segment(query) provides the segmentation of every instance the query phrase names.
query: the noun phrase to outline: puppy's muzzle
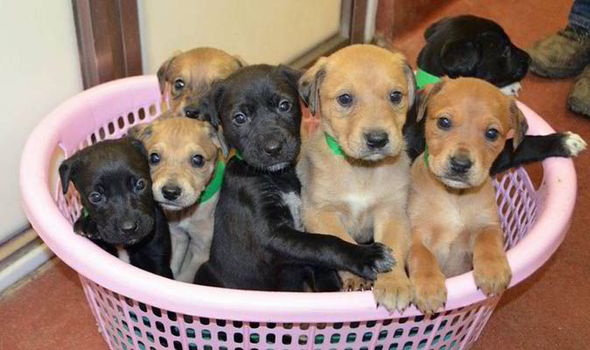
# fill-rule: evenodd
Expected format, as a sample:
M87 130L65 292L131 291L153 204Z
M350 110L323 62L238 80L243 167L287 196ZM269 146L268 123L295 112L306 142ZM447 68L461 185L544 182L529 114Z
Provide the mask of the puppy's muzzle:
M272 138L268 140L265 143L263 148L264 152L270 156L274 156L278 155L281 151L283 147L283 143L280 139Z
M175 200L181 195L182 191L180 187L172 185L164 185L161 190L163 197L167 200L173 201Z
M199 119L201 115L201 113L200 109L196 106L192 105L187 105L189 106L184 107L184 115L189 118L195 119Z
M365 141L368 149L375 151L383 149L389 142L389 137L387 132L383 130L373 130L364 133Z
M131 234L135 234L138 230L139 225L137 221L131 220L124 220L119 226L119 228L123 233L131 235Z
M449 168L452 175L461 176L466 175L473 165L472 161L468 155L461 154L456 156L451 156L449 160Z

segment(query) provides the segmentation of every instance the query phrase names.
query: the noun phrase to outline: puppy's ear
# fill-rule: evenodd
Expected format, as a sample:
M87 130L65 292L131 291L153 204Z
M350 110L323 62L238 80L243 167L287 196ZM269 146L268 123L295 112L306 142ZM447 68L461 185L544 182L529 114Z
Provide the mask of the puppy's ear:
M424 39L427 40L437 31L440 26L447 22L449 18L447 17L445 17L436 22L432 24L425 30L424 35Z
M139 151L140 151L143 156L147 158L147 151L142 141L132 137L129 137L129 142L130 140L131 145Z
M419 102L416 120L418 122L422 120L426 114L427 110L427 106L431 98L436 94L444 87L444 83L449 79L445 77L435 84L426 85L422 90L420 95L417 99Z
M457 40L445 44L442 49L440 55L441 63L447 75L453 78L461 76L472 76L475 72L476 66L480 59L479 51L475 43L470 40Z
M159 83L160 93L164 95L167 76L168 70L171 64L181 52L178 52L164 62L159 68L157 72L157 76Z
M519 109L514 100L511 101L510 108L510 112L512 120L512 126L514 130L513 141L513 149L516 149L523 140L528 129L528 124L526 119L524 115L520 109Z
M277 70L287 78L293 87L294 86L296 90L297 88L299 79L300 79L303 73L301 71L297 70L285 65L280 64L277 68Z
M59 168L59 173L63 194L66 194L68 190L70 180L74 178L80 164L80 160L79 151L69 158L63 161Z
M240 56L239 55L235 55L233 56L237 63L239 68L242 68L248 65L246 61Z
M217 142L222 151L223 151L224 157L227 157L229 150L223 134L223 129L221 123L220 108L225 88L222 80L218 82L214 83L207 97L203 99L199 108L200 111L203 116L203 120L209 122L215 131Z
M136 125L129 129L128 132L129 136L130 136L141 141L145 141L147 139L151 136L153 131L152 128L152 123L142 123L137 125Z
M215 146L222 151L224 158L227 158L228 153L229 155L229 150L224 140L222 127L220 126L218 130L214 129L209 123L208 128L208 136L212 141Z
M416 79L413 70L410 65L406 62L403 68L406 79L408 83L408 109L412 108L416 100L416 92L417 88Z
M315 64L305 72L299 80L299 93L304 103L310 110L311 114L315 116L320 109L320 86L325 76L327 59L322 57L317 60Z

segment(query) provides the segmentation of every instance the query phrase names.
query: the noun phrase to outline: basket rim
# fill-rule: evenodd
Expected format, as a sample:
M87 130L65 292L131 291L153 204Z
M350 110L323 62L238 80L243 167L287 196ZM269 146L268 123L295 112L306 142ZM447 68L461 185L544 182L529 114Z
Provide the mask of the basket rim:
M60 142L60 126L76 118L75 110L88 99L118 93L135 88L158 87L156 75L149 75L121 79L99 85L75 95L58 106L39 123L30 135L23 150L20 166L20 188L24 209L33 227L57 256L84 277L119 294L162 309L179 313L221 319L263 322L339 322L373 320L414 316L422 314L412 306L402 313L389 313L385 308L376 306L371 292L305 293L249 291L201 286L175 281L146 272L123 262L100 249L86 239L73 233L71 224L63 217L51 195L49 180L50 157ZM542 162L544 174L542 183L536 193L544 197L544 204L538 208L537 219L525 237L507 253L513 276L510 286L515 285L530 275L549 259L564 238L574 208L577 186L573 160L564 158L548 158ZM476 289L471 271L464 274L447 279L448 298L445 311L462 307L484 300L486 296ZM527 118L530 130L537 134L547 134L555 131L527 105L517 103ZM60 240L63 234L68 234L68 241Z

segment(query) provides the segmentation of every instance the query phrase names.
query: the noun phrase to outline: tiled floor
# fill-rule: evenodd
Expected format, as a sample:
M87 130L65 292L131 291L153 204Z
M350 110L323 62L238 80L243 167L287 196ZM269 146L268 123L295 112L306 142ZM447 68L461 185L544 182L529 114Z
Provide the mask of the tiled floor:
M479 341L474 349L589 349L588 340L590 333L590 240L586 231L590 224L590 194L585 188L590 182L587 172L590 168L590 153L586 152L576 160L579 185L578 199L570 231L561 247L549 262L529 279L506 292ZM23 287L0 299L0 350L41 349L102 349L107 348L98 332L75 273L59 261L45 269ZM539 37L565 26L570 1L528 0L457 0L446 6L433 16L431 20L447 15L470 13L492 18L501 24L519 46L526 47ZM519 98L534 109L558 130L573 130L590 141L590 121L570 113L565 107L565 100L573 80L550 81L530 75L524 81L524 91ZM396 39L395 43L413 62L423 42L422 36L423 26Z

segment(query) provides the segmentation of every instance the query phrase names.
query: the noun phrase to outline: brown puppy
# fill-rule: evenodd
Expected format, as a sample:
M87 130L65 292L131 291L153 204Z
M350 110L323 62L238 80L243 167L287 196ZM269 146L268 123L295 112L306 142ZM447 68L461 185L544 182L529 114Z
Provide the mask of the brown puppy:
M219 49L205 47L201 47L184 52L178 53L163 63L157 73L161 93L164 98L169 100L169 106L172 113L177 116L187 116L193 118L199 118L199 111L197 107L202 99L208 92L213 82L224 79L232 73L245 65L241 58L229 54Z
M218 152L220 145L214 129L207 122L186 118L170 118L170 114L164 114L160 119L148 124L141 124L131 129L130 134L143 142L149 158L153 194L156 201L164 208L169 224L172 241L172 249L171 268L176 280L192 282L199 266L208 259L213 230L213 218L218 196L219 176L223 177L223 163L218 164Z
M402 54L370 45L353 45L340 50L328 57L319 59L300 79L300 93L313 114L320 117L318 130L303 140L301 159L296 169L302 184L302 212L305 227L312 232L330 233L350 242L366 243L374 240L383 243L392 248L397 263L391 272L378 275L373 291L377 301L389 309L403 310L411 300L411 285L404 269L404 261L409 245L410 226L406 211L410 164L404 148L402 129L408 109L414 103L415 83L413 73ZM369 287L370 283L350 274L341 273L344 289L363 289Z
M446 79L431 87L419 109L418 119L425 118L425 135L427 151L416 159L412 166L409 211L412 227L412 243L407 261L409 274L415 290L415 304L423 313L431 314L441 307L446 300L445 278L467 272L473 267L476 285L486 294L499 294L509 285L511 273L503 247L503 236L492 181L489 175L491 165L503 148L509 131L514 130L514 149L518 146L527 129L526 120L511 97L506 96L496 87L482 80L471 78L460 78L455 80Z

